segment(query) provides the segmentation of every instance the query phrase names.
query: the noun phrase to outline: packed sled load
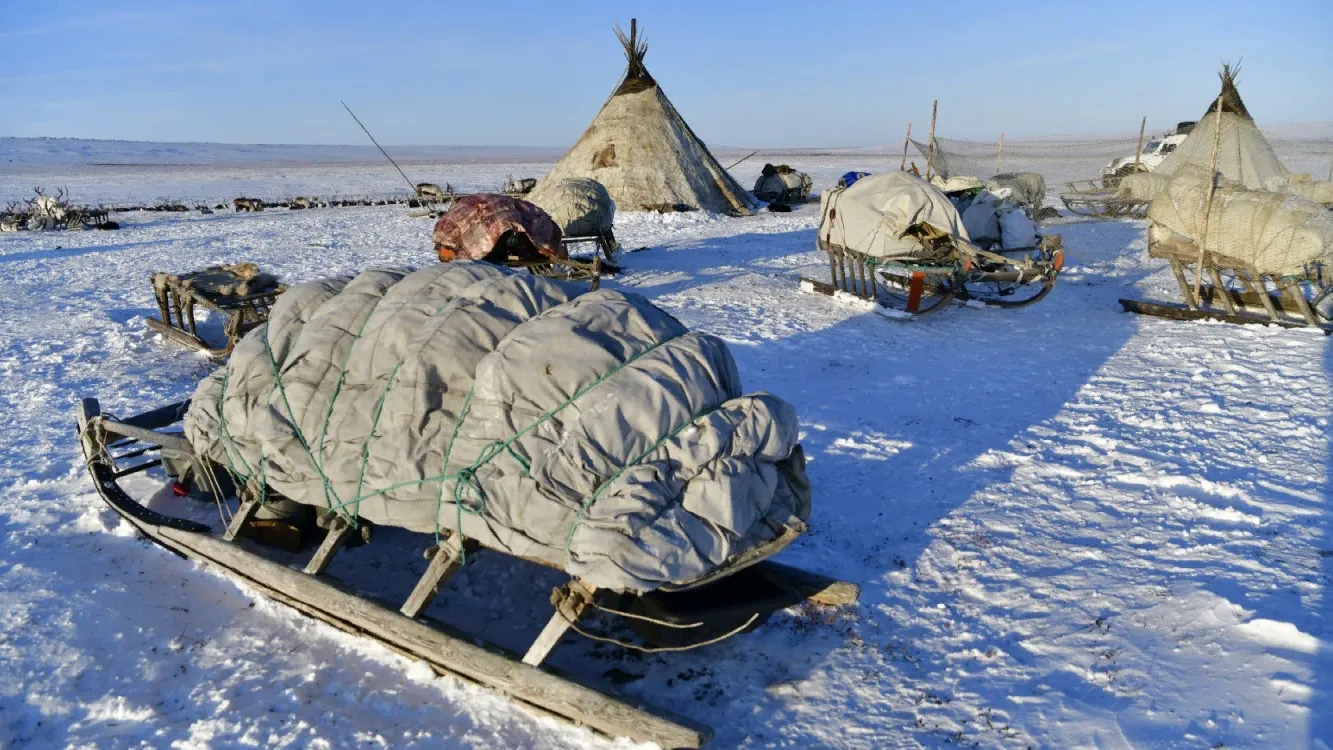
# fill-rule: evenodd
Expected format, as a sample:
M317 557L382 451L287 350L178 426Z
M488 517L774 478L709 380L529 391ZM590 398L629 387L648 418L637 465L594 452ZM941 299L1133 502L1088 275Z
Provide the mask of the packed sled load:
M500 254L528 259L564 259L567 255L561 243L561 230L546 212L529 202L507 195L482 193L462 196L454 200L449 210L438 219L432 233L434 248L441 261L496 259Z
M788 204L805 202L809 197L813 187L812 178L807 174L796 170L785 164L779 165L765 164L752 192L759 199L769 203Z
M1300 198L1272 192L1247 190L1236 183L1217 176L1218 184L1206 217L1210 176L1207 170L1191 166L1180 170L1149 206L1148 217L1153 224L1194 245L1202 242L1204 251L1220 257L1219 262L1236 262L1254 268L1260 275L1305 276L1313 263L1333 264L1333 214L1319 204Z
M759 208L759 203L726 172L681 116L643 64L648 45L638 36L636 21L631 21L630 35L615 29L629 63L621 82L581 137L542 180L542 184L572 177L591 178L603 185L620 211L659 210L702 210L747 216Z
M1046 190L1045 178L1038 172L1009 172L995 175L985 182L985 188L992 193L1004 198L1009 198L1027 209L1035 216L1043 206Z
M526 200L544 210L560 229L564 236L611 235L614 226L615 205L605 187L595 180L583 177L571 177L557 180L546 180L529 194Z
M943 236L970 241L960 216L948 197L920 177L900 171L862 177L849 187L825 192L821 198L821 216L820 239L825 243L839 246L879 259L908 259L919 256L928 251L917 238Z
M793 407L769 393L743 394L735 362L721 339L691 331L641 297L605 290L586 292L580 287L483 263L454 262L415 271L384 269L294 286L276 303L268 323L238 343L227 365L199 384L185 419L186 435L194 451L293 500L373 522L423 532L455 529L489 548L545 562L600 588L640 593L722 574L739 558L770 555L805 528L812 504Z

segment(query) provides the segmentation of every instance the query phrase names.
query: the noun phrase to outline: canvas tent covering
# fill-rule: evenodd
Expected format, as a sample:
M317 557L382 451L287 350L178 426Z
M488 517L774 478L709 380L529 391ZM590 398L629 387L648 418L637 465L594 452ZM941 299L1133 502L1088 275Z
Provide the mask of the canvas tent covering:
M1261 274L1279 276L1305 276L1313 263L1333 264L1333 214L1319 204L1301 198L1265 191L1253 191L1213 174L1219 183L1208 211L1209 171L1191 165L1181 169L1150 204L1147 218L1157 226L1198 245L1202 237L1203 250L1221 257L1216 262L1224 267L1229 260L1251 266Z
M971 244L957 210L947 196L921 178L906 172L898 171L863 177L849 187L826 191L821 198L821 222L817 235L827 244L835 245L879 259L907 260L926 256L930 252L914 235L921 233L947 236Z
M437 220L431 236L440 261L486 259L497 249L529 260L566 258L567 254L561 243L561 231L549 215L540 208L526 201L506 195L482 193L457 197L448 211Z
M620 211L694 209L746 216L759 208L759 203L726 172L681 116L643 64L648 45L639 38L635 21L628 37L618 27L616 31L629 62L622 80L582 136L543 179L542 184L574 177L590 178L602 183Z
M1222 86L1219 98L1215 99L1187 137L1152 173L1171 178L1188 164L1210 168L1215 140L1217 144L1216 172L1250 190L1263 190L1268 181L1289 173L1246 109L1234 82L1239 70L1225 64L1221 73Z
M564 178L566 179L544 181L541 186L530 193L525 199L546 211L565 236L611 235L614 223L615 205L604 186L591 178Z
M812 179L808 174L796 170L785 164L779 165L765 164L752 192L756 198L771 203L799 203L807 200L813 187Z
M743 394L735 362L721 339L691 331L639 296L578 286L481 263L454 262L414 271L382 269L294 286L278 300L268 322L239 342L228 363L198 385L185 420L186 435L196 452L299 502L419 532L456 528L490 548L548 562L595 586L637 592L697 581L760 545L784 543L805 528L811 500L793 407L769 393Z

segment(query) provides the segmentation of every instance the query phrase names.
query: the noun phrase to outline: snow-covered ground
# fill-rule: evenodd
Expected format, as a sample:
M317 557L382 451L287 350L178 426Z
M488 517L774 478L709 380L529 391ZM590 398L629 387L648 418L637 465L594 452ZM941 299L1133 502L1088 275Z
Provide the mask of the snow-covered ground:
M567 638L551 658L557 668L623 683L622 690L715 726L717 747L1026 747L1333 748L1333 458L1329 457L1333 351L1319 333L1138 318L1119 312L1117 296L1173 296L1170 274L1144 254L1141 223L1061 223L1071 265L1046 301L1014 312L957 307L919 321L895 322L798 291L797 277L823 273L812 243L816 212L809 208L737 219L698 214L618 216L627 270L609 285L645 295L689 325L727 340L748 388L771 390L798 407L816 502L810 530L779 559L861 584L861 604L847 611L799 608L777 614L757 632L695 652L642 656ZM378 265L430 263L429 221L400 206L212 216L121 213L121 231L0 235L0 415L0 747L608 747L608 743L305 618L138 539L92 493L73 438L72 410L79 396L99 396L107 409L125 415L186 397L211 365L148 332L149 274L252 259L291 282ZM542 627L556 573L481 555L437 601L430 613L516 649ZM59 166L99 200L209 195L220 175L244 170L255 192L283 193L277 167L147 166L121 182L100 167ZM404 595L422 569L422 538L390 532L335 559L332 574L371 580L390 594ZM366 177L366 166L304 164L301 193ZM511 163L447 164L479 186L501 182ZM860 164L812 155L817 184ZM0 196L32 181L35 167L0 173Z

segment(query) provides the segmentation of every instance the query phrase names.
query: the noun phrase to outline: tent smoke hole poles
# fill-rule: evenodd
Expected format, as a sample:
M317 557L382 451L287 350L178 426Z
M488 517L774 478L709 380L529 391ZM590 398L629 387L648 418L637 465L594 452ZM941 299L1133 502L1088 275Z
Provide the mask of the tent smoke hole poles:
M458 677L500 691L521 704L610 736L657 743L665 748L698 748L713 734L706 726L538 666L564 633L600 605L620 611L633 610L634 601L619 600L608 606L598 593L574 579L551 598L557 611L524 658L421 615L460 566L463 547L457 535L444 535L413 592L399 608L371 599L323 573L346 537L346 526L335 524L303 571L268 559L262 549L236 536L258 505L257 497L244 488L227 532L220 534L208 525L160 513L141 504L121 488L118 480L162 466L179 466L194 461L191 446L179 433L165 430L183 419L188 401L120 420L103 414L96 399L83 399L76 415L79 439L93 483L102 500L148 539L185 558L202 562L219 573L245 583L267 597L347 632L368 637L405 656L423 661L438 673ZM859 593L857 586L766 560L759 560L709 585L716 600L753 600L758 589L768 598L760 606L783 606L805 600L827 605L855 604ZM686 591L649 600L651 618L666 622L704 617L697 604L707 591Z

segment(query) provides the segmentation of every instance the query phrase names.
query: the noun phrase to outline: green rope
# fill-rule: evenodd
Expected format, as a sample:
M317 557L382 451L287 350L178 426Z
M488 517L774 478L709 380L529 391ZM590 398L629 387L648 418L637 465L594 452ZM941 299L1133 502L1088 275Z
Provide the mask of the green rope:
M399 361L391 371L374 409L370 431L363 446L355 497L345 502L338 496L324 469L323 456L327 430L351 360L352 350L350 346L328 404L321 429L317 455L298 424L266 331L261 339L275 381L269 392L270 402L275 391L280 395L287 419L299 444L306 453L320 478L328 507L346 515L355 528L361 502L406 487L439 481L435 519L435 537L438 544L440 531L439 519L444 499L444 487L450 481L454 482L453 501L456 513L456 530L461 533L463 514L481 515L487 506L485 493L476 479L476 472L504 453L508 453L530 477L531 464L514 450L514 444L589 392L641 358L677 339L683 334L670 336L636 353L576 391L569 397L505 439L488 444L470 465L452 473L448 472L454 446L470 410L477 382L475 376L461 407L444 454L440 475L395 483L370 492L363 493L370 448L385 402L403 362ZM565 550L568 557L573 536L589 509L608 487L663 444L720 407L715 406L696 414L688 421L669 432L600 484L580 507L566 539ZM243 477L247 483L254 475L229 432L222 407L230 372L224 375L217 413L221 431L227 443L224 447L229 472L238 475L231 463L231 451L235 451L247 470ZM374 311L373 305L354 337L353 342L361 338ZM266 474L261 455L260 475ZM453 300L437 309L436 314L451 304Z

